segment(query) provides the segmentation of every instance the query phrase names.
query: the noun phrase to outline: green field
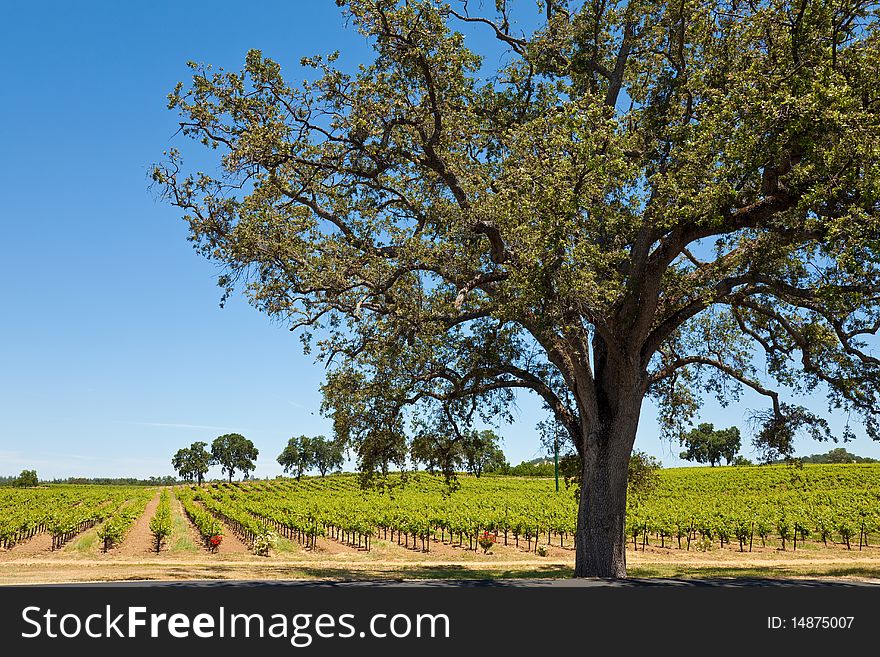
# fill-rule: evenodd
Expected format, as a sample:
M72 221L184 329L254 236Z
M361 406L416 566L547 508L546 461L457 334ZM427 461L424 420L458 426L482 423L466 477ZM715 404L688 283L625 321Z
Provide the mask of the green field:
M459 476L457 489L450 491L441 478L424 473L411 473L404 478L393 474L384 490L362 490L355 475L266 480L178 487L175 492L189 520L208 548L212 536L231 532L250 549L257 551L261 538L271 534L309 549L319 537L370 552L375 540L392 541L429 553L438 542L477 551L480 537L489 531L498 543L538 551L540 544L571 548L576 526L576 501L573 490L564 486L557 494L552 479L491 476ZM655 545L701 551L730 545L743 551L770 544L785 550L795 550L809 542L814 549L837 547L856 549L874 542L880 530L880 464L679 468L660 471L658 486L645 496L630 495L626 539L636 550ZM156 488L57 485L32 489L0 489L0 546L9 547L43 533L51 534L53 550L94 525L117 544L156 492ZM177 527L169 540L195 548L180 530L181 518L166 520Z
M784 547L808 539L851 546L852 542L866 541L871 534L880 530L880 464L823 464L798 467L784 465L706 468L681 468L662 471L659 486L645 500L630 499L627 523L629 536L659 535L661 540L691 537L742 545L757 540L775 540Z
M130 486L66 485L53 485L41 487L20 489L12 488L0 488L0 548L9 548L38 534L47 533L52 536L52 550L57 549L85 530L102 522L102 540L109 547L122 540L126 532L143 511L148 501L155 493L154 489Z
M460 487L450 494L441 479L419 472L403 482L392 476L393 488L382 492L361 490L355 476L209 485L202 489L186 489L186 497L193 496L217 517L240 527L243 535L249 539L270 527L290 535L327 535L364 545L368 537L402 534L409 540L446 539L449 535L474 547L481 532L490 531L507 540L535 543L545 538L561 545L569 544L575 531L576 503L573 490L564 488L556 493L551 479L484 476L480 478L460 477ZM663 469L656 488L644 496L630 495L626 532L637 547L657 540L690 549L695 541L703 551L717 543L719 547L735 542L742 550L756 541L773 541L785 548L797 549L797 543L809 540L853 546L868 542L880 528L880 464L771 466Z

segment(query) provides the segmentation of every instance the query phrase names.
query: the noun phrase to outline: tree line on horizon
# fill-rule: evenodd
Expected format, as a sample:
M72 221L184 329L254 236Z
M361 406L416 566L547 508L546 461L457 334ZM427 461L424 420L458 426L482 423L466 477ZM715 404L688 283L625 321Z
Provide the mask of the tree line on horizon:
M200 485L211 466L218 465L231 483L235 472L241 472L245 480L255 468L255 461L259 453L252 441L237 433L231 433L216 437L208 450L207 442L196 441L188 447L178 450L172 458L172 466L184 481L194 481ZM431 449L431 437L424 435L414 445L410 457L414 463L423 463L429 472L441 471L450 464L477 476L489 471L500 472L509 470L510 466L499 446L500 437L491 430L472 430L455 439L441 464ZM312 437L301 435L291 438L276 460L286 473L292 473L298 480L307 470L317 470L321 476L341 469L345 458L343 446L339 441L331 440L322 435ZM381 467L387 473L392 465L402 466L406 456L388 452Z
M415 465L422 464L430 474L445 474L450 469L467 472L478 477L485 473L513 476L554 476L554 466L551 460L540 458L511 466L499 445L501 438L492 430L470 430L450 441L448 450L440 459L434 442L442 439L423 433L413 440L410 458ZM255 469L255 461L259 452L252 442L239 433L221 435L212 442L210 452L206 442L198 441L178 451L172 459L173 468L184 481L194 481L201 485L211 465L219 465L230 483L236 472L242 472L246 480ZM322 435L312 437L302 435L290 438L277 460L284 472L293 475L298 481L308 470L316 470L322 477L331 472L340 471L345 459L345 451L339 441L328 439ZM728 465L742 466L755 464L740 454L741 438L738 427L715 429L713 423L701 423L684 435L681 442L686 449L678 455L681 459L714 466L720 464L723 458ZM874 463L876 459L855 455L842 448L834 448L828 452L789 460L804 463ZM392 464L403 467L404 459L390 453L381 467L386 474ZM563 455L560 462L563 476L569 477L569 455ZM661 463L652 458L652 469L659 469ZM639 458L648 457L643 452Z
M740 454L741 442L740 430L735 426L724 429L715 429L713 423L700 423L696 428L684 434L681 444L687 448L679 454L681 459L701 463L708 463L713 467L724 459L728 465L754 465L754 463ZM800 458L792 457L781 459L764 460L765 464L798 463L831 464L862 463L874 463L878 460L868 457L862 457L851 453L842 447L836 447L823 454L814 454Z
M194 462L205 463L205 453L210 467L211 454L205 450L207 443L195 442L190 447L179 450L172 461L181 478L165 475L146 478L124 477L69 477L40 481L35 470L23 470L19 476L0 476L0 486L33 487L43 484L151 486L168 486L196 480L201 484L207 471L206 467L199 478L195 469L189 469ZM466 465L465 470L479 477L476 469L483 463L479 472L518 477L552 477L554 473L554 462L548 457L540 457L513 465L506 461L502 450L498 449L492 455L492 460L476 461ZM853 454L841 446L827 452L793 459L769 461L765 464L773 465L791 462L806 464L861 464L876 463L880 460ZM312 466L307 465L310 447L302 448L317 441L333 444L322 436L315 438L301 436L290 440L288 445L279 457L279 464L283 456L292 464L286 471L297 472L297 479ZM313 464L322 476L341 467L342 461L329 460L336 457L331 456L323 465ZM570 476L570 455L565 455L560 459L560 473L564 476ZM755 465L749 460L736 453L732 459L726 459L728 465ZM652 458L642 452L634 455L633 460ZM688 443L688 449L700 453L700 448L692 443ZM427 464L426 471L437 473L437 468ZM660 463L655 459L651 469L659 469ZM290 450L291 442L298 448L296 453ZM334 456L337 452L334 445L329 453ZM186 477L178 467L186 468ZM707 460L688 459L703 463ZM317 451L328 449L322 445ZM304 466L299 470L300 461Z

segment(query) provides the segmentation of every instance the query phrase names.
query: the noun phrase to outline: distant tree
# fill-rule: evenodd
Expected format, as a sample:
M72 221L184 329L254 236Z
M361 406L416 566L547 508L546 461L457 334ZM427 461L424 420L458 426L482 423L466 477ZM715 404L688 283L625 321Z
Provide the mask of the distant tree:
M737 466L750 466L755 464L751 460L741 455L737 455L733 460L732 465Z
M172 457L171 464L178 476L188 482L192 481L194 477L188 463L188 448L180 448Z
M172 466L182 479L189 481L197 481L198 485L202 484L205 474L207 473L212 461L212 456L206 449L208 443L197 441L192 444L189 448L184 448L177 451L172 459Z
M254 462L258 455L258 451L250 440L237 433L231 433L217 437L213 442L211 448L211 457L212 463L221 465L222 471L228 475L230 483L235 472L240 470L245 476L256 468Z
M509 461L508 461L505 456L503 461L497 461L485 467L484 473L488 474L509 475L512 467Z
M341 468L344 460L343 452L343 448L340 442L326 439L324 436L317 436L312 441L312 460L310 465L318 470L321 476L325 476L327 472Z
M508 467L506 474L517 477L554 477L554 466L553 462L545 459L536 459L531 461L523 461L517 465Z
M169 475L165 475L160 477L150 476L148 480L136 480L136 482L143 481L146 485L159 486L172 486L179 483L177 478Z
M854 455L850 453L844 448L834 448L827 453L827 463L854 463L855 461Z
M508 462L499 446L500 437L493 430L469 430L462 433L459 444L462 461L467 471L478 477L485 471L501 467Z
M414 463L422 463L427 471L431 473L442 473L449 479L454 478L454 473L462 468L461 453L457 435L441 431L426 430L417 432L411 441L410 456Z
M181 479L171 476L158 477L152 476L148 479L141 479L128 477L124 478L90 477L91 478L79 477L57 478L52 479L50 483L57 484L73 484L78 485L89 484L93 485L132 486L144 486L175 485L181 483Z
M392 465L402 469L406 465L407 449L407 437L398 426L382 423L370 429L354 447L358 458L358 467L360 474L360 480L363 485L370 485L375 482L376 477L386 478Z
M868 457L863 457L850 453L845 448L837 447L824 454L814 454L800 459L804 463L871 463L878 461Z
M19 476L14 480L14 485L18 487L33 487L38 486L39 483L36 471L34 470L23 470Z
M659 460L642 451L637 450L631 455L628 471L628 493L638 499L644 498L655 489L659 482L659 472L661 465Z
M283 467L284 472L291 472L295 474L298 481L304 472L309 468L313 460L313 442L311 438L302 434L301 436L290 438L287 445L276 461Z
M424 463L428 471L442 473L449 480L454 479L456 471L464 470L479 477L483 472L497 472L506 471L510 466L498 444L501 438L491 430L477 430L473 429L462 431L450 424L441 423L436 425L428 425L414 436L411 443L410 455L414 462Z
M735 427L724 429L715 430L712 423L701 423L694 429L684 435L682 441L687 449L680 454L680 458L701 463L709 463L714 467L723 457L728 464L732 463L740 448L741 442L739 429Z

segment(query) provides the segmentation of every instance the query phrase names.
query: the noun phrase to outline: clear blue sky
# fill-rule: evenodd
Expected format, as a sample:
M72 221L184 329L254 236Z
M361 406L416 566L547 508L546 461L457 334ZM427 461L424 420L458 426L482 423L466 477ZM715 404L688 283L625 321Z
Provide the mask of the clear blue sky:
M172 474L169 457L180 447L234 430L252 439L261 452L255 477L281 473L275 459L291 435L329 433L329 423L319 416L321 367L301 353L298 340L237 297L220 310L215 268L193 252L178 214L149 191L148 169L175 141L176 117L165 108L166 93L189 73L184 63L194 59L237 71L248 49L257 48L282 63L291 80L303 77L296 69L300 56L340 49L343 63L357 63L368 51L354 29L346 29L333 0L279 2L6 3L0 25L0 54L6 65L0 114L2 140L0 227L0 476L35 467L42 478L74 476L146 476ZM513 463L540 455L535 427L541 405L522 396L518 423L502 428L505 452ZM661 458L666 466L680 465L677 446L660 443L650 407L645 408L637 446ZM742 424L749 396L725 411L710 405L703 417L720 425ZM848 449L880 458L878 446L863 438ZM804 441L797 445L801 454L828 450L828 446Z

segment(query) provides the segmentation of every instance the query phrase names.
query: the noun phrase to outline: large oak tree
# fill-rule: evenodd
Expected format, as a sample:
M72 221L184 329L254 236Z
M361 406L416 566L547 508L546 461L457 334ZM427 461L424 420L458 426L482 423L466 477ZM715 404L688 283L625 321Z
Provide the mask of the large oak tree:
M195 480L200 487L205 475L208 471L212 463L212 455L206 449L208 443L198 441L191 444L190 448L183 448L177 451L172 458L172 465L178 475L186 481L191 481Z
M231 433L222 435L214 439L211 445L211 464L220 465L222 472L227 474L230 484L236 471L243 472L245 479L255 468L254 462L258 455L259 451L250 440L238 433Z
M477 419L506 415L516 389L538 394L569 437L582 463L575 575L625 576L624 522L627 468L644 399L655 399L668 432L685 430L705 390L729 399L745 386L766 397L756 437L768 449L785 454L798 430L823 435L828 425L779 393L826 391L830 406L863 419L868 435L878 438L878 361L867 344L880 326L880 84L880 47L876 4L859 0L695 0L570 1L484 3L423 0L349 0L342 9L373 48L373 58L354 71L339 70L335 55L303 59L312 73L304 83L289 84L277 63L253 50L239 73L193 64L193 79L169 95L184 134L222 153L220 173L187 173L176 150L154 169L154 180L186 217L196 248L225 267L220 283L230 291L240 283L258 309L289 323L328 365L324 407L366 471L403 457L407 421L453 440ZM474 34L493 47L485 59L468 46Z

